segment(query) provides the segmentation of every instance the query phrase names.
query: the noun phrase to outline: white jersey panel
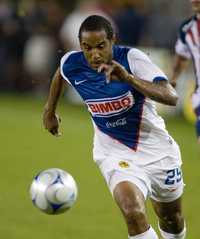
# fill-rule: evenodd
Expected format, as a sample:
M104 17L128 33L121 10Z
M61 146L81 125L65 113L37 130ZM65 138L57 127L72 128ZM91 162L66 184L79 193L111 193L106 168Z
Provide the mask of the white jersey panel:
M162 71L159 67L158 67L152 62L151 61L148 56L141 51L137 49L133 49L129 51L128 56L129 65L131 70L134 76L135 75L140 79L146 80L151 82L158 77L161 77L167 79L167 77ZM159 134L165 135L168 134L165 128L165 125L163 120L157 113L155 104L151 99L147 98L146 98L144 105L142 118L142 122L140 132L140 138L139 143L144 143L149 136L149 130L155 129L155 131Z
M157 161L161 160L166 157L172 157L176 163L180 165L182 164L179 147L172 137L167 134L163 135L154 129L151 129L150 135L148 132L144 140L139 142L137 151L135 151L114 139L100 131L94 123L94 130L95 132L94 137L93 158L95 162L99 165L105 160L109 158L114 158L118 160L123 160L134 161L138 165L145 165L153 163Z

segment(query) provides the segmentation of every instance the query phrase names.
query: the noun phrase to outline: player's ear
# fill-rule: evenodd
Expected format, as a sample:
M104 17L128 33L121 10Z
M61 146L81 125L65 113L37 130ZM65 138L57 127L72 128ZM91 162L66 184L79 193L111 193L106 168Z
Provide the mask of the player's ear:
M113 36L111 40L114 45L116 42L116 34L113 34Z
M82 49L83 51L83 46L81 41L79 43L81 51Z

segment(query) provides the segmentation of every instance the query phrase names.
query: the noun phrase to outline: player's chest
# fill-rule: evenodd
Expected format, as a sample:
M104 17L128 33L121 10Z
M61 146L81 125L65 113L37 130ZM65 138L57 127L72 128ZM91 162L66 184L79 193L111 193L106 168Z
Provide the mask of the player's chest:
M88 72L81 74L81 77L75 79L74 82L74 86L75 88L84 100L96 99L99 100L107 98L112 98L119 97L127 93L132 91L133 89L131 86L123 82L119 81L111 81L108 83L104 74L102 74L86 73Z
M186 42L192 54L199 55L200 58L200 34L199 30L200 31L198 26L197 23L195 23L190 27L192 28L189 28L186 34Z
M92 115L95 117L109 117L119 115L126 112L134 106L138 104L143 101L144 96L138 92L130 85L121 81L115 80L107 82L104 74L99 74L92 78L92 75L86 75L85 78L83 73L82 75L82 79L79 79L74 85L76 89L83 99Z

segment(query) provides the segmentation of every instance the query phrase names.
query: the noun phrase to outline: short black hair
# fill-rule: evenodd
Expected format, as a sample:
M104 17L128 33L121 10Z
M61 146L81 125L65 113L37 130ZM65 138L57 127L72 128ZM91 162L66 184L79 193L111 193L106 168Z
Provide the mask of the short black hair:
M110 22L105 18L101 16L97 15L92 15L88 17L82 22L82 23L80 27L78 36L80 41L81 41L81 35L83 31L96 31L105 30L107 37L110 41L113 38L114 32L113 28Z

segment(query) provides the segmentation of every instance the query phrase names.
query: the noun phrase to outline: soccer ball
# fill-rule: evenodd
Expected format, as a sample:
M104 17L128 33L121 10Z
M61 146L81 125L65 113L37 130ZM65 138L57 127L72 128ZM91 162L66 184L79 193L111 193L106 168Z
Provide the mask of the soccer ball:
M39 173L34 179L31 185L30 190L30 194L33 204L42 211L48 214L59 214L64 212L71 208L75 202L77 198L78 191L76 183L73 177L67 172L63 170L55 168L51 168L53 169L48 169Z

